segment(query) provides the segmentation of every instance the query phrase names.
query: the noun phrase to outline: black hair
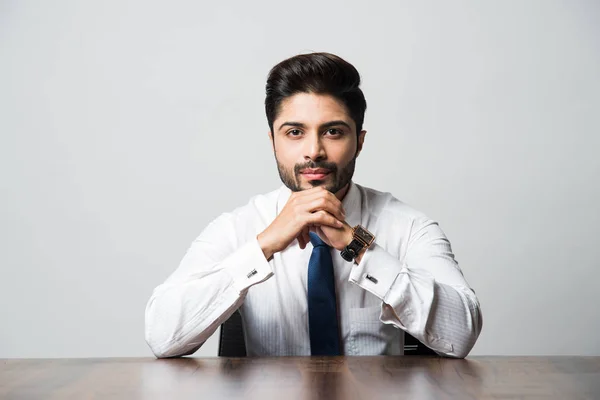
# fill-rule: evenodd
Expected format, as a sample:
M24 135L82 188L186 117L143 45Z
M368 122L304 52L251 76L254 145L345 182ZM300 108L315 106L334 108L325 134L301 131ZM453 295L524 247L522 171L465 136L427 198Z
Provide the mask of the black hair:
M323 95L330 95L343 103L347 109L356 126L357 137L362 129L366 107L366 101L362 91L359 87L360 83L360 75L354 66L341 58L333 54L320 52L298 55L287 59L274 66L269 73L266 85L265 111L270 129L274 135L273 123L276 118L283 100L298 93L313 93Z

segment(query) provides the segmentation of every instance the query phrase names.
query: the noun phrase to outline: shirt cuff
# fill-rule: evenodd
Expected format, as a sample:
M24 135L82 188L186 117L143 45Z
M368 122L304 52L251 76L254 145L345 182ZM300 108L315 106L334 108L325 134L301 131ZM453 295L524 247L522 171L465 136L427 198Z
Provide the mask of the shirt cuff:
M383 301L386 295L401 271L403 266L401 262L380 246L374 243L370 248L366 250L359 264L354 265L350 273L349 281L372 293Z
M233 287L241 293L257 283L260 283L270 278L274 273L270 263L266 259L257 239L255 238L241 247L226 260L227 264L224 270L230 275L233 281Z

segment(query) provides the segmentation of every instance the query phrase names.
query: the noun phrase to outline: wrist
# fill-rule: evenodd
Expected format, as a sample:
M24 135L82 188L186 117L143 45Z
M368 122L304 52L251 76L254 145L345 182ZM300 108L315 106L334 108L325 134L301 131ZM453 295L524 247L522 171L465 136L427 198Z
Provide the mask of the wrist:
M271 245L270 245L265 237L264 232L263 232L258 235L257 234L257 239L259 246L262 250L264 255L268 262L272 257L275 252L276 252Z
M366 253L367 247L366 247L362 249L354 260L354 262L358 265L362 259L363 255Z
M344 240L343 240L341 248L337 249L337 250L341 251L352 242L353 238L353 228L345 222L344 227Z

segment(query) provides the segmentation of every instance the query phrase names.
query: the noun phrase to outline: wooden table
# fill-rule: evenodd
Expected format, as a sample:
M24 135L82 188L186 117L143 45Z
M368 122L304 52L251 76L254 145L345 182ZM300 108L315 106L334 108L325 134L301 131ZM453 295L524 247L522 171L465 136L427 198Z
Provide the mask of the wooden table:
M415 356L383 357L292 357L270 358L187 358L159 360L149 358L75 359L54 359L34 360L0 359L0 399L263 399L441 399L542 399L549 398L565 400L588 399L600 399L600 357L471 357L465 360Z

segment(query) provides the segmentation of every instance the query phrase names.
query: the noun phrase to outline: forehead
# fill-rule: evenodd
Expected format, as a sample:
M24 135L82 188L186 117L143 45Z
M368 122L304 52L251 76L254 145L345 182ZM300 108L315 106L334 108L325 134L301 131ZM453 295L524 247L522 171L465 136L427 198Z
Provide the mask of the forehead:
M342 120L348 123L352 121L344 104L340 101L329 95L323 95L311 93L298 93L285 99L280 105L276 121L288 121L301 122L308 125L317 125L334 120Z

